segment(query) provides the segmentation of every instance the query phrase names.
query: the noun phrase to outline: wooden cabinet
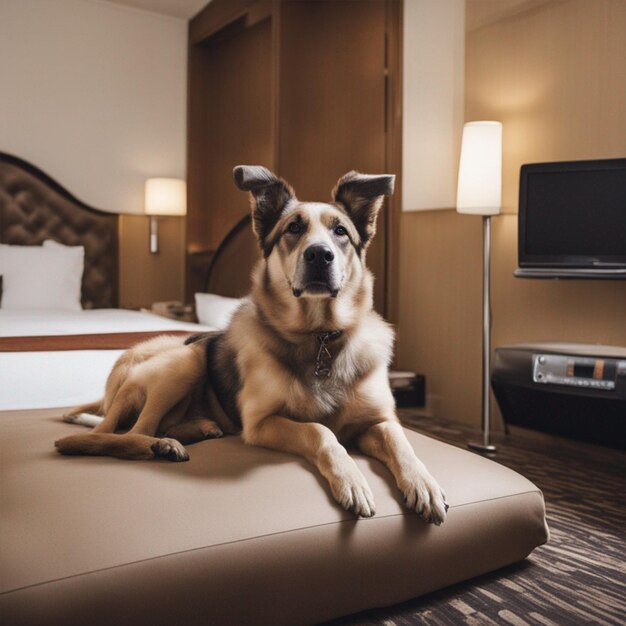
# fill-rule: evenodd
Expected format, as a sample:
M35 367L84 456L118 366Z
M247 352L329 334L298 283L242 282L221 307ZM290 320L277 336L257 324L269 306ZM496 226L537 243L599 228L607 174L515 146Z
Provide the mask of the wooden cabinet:
M291 183L300 199L325 201L339 176L352 169L370 173L400 173L400 59L401 3L397 0L214 0L189 23L188 198L187 253L196 254L215 249L234 224L249 210L248 199L232 184L232 166L242 163L264 164ZM379 217L378 234L368 253L368 264L376 276L375 301L377 310L393 315L393 298L387 289L395 268L395 217L399 196L387 205ZM188 298L203 285L194 284L193 274L188 272Z

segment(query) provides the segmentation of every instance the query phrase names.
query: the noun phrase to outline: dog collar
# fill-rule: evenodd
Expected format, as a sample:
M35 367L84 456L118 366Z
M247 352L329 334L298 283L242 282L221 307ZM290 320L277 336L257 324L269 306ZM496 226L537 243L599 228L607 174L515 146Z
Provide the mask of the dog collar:
M315 333L314 335L319 344L316 360L316 365L314 373L316 377L324 378L330 376L330 371L332 356L328 348L328 344L342 335L344 331L337 330L333 331L328 331L321 333Z

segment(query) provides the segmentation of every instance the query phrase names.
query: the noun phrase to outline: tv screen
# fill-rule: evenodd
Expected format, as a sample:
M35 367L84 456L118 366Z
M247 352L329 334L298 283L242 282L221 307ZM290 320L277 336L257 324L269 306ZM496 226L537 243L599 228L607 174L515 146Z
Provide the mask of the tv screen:
M520 178L519 251L520 266L538 266L587 267L614 265L626 265L626 158L608 160L582 161L523 165Z

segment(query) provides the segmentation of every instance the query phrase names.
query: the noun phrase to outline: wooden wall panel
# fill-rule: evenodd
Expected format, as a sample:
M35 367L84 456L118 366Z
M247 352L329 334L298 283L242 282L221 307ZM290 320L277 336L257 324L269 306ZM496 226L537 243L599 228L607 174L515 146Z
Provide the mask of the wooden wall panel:
M273 103L274 99L273 18L266 2L239 2L231 4L220 2L209 6L201 16L190 23L188 151L188 189L186 299L191 300L195 292L204 290L209 258L229 231L249 210L249 197L237 189L232 178L232 168L239 164L262 164L274 169L275 140ZM217 10L216 20L203 19Z
M159 251L156 255L149 252L149 218L144 215L127 215L120 215L120 240L119 244L120 264L120 306L127 308L151 307L154 302L170 300L184 301L184 275L185 269L181 252L184 248L185 238L185 220L181 217L166 217L158 219L159 243Z
M431 411L437 416L474 425L478 424L481 408L482 256L482 221L480 217L459 215L449 209L423 212L405 212L401 214L399 292L399 323L396 347L396 360L399 368L419 372L427 375L427 393Z
M387 0L386 5L387 48L386 53L387 66L386 71L387 80L386 155L386 171L396 174L395 193L387 201L385 214L386 244L385 256L386 264L385 288L386 292L385 317L392 324L398 324L399 308L400 217L402 209L403 165L403 56L404 41L403 37L404 3L398 0Z
M271 19L266 19L256 24L243 29L231 37L216 42L209 47L211 61L208 76L209 91L208 102L208 130L207 135L211 153L207 155L208 167L205 180L208 195L206 207L210 216L210 230L208 240L210 248L215 249L230 230L249 210L249 201L247 195L238 190L233 182L232 171L234 165L259 163L273 169L272 100L272 87L271 76L272 60Z
M206 91L204 98L205 111L200 111L202 123L193 125L190 142L199 144L202 151L201 166L194 170L196 179L189 184L197 193L190 202L190 218L189 249L193 252L199 249L215 249L229 231L249 209L248 198L233 183L232 170L235 165L245 163L254 164L258 163L273 168L272 104L272 84L270 79L272 72L271 18L247 27L243 25L227 36L217 34L201 47L206 62L202 79Z
M208 241L210 230L210 213L204 209L207 202L208 190L204 182L208 167L206 142L204 140L208 132L208 89L202 88L204 77L208 72L210 59L206 45L190 45L188 61L188 118L187 141L187 200L188 208L186 220L187 228L187 252L195 253L205 250L208 246Z

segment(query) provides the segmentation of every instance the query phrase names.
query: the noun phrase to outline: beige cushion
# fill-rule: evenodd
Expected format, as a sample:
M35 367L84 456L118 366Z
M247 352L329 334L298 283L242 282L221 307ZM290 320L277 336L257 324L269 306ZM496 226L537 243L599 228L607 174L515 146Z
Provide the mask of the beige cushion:
M273 624L314 623L368 608L399 602L518 561L548 539L543 498L539 490L522 476L489 460L407 430L412 445L445 490L451 507L444 526L430 526L402 508L400 497L386 469L377 462L360 456L356 460L373 490L377 516L358 520L335 505L325 484L307 464L294 456L243 445L238 437L208 441L188 447L192 458L188 463L138 462L92 457L61 457L53 448L54 439L81 428L60 422L61 411L6 412L0 415L1 502L0 608L3 624L117 624L196 624Z

